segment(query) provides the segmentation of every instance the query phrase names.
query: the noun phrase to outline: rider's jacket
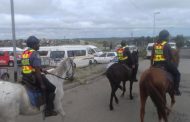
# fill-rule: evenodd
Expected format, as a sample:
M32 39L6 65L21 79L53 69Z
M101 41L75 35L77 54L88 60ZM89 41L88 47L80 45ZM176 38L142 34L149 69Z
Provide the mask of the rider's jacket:
M116 52L117 52L118 60L121 61L128 59L128 56L124 56L124 51L126 47L127 46L118 48Z
M29 50L24 51L22 55L22 61L21 59L22 69L22 73L25 74L30 74L34 72L35 72L35 70L31 65L29 60L32 54L35 50L31 49L27 49Z
M154 47L153 48L154 52L155 52L153 57L153 61L155 62L164 61L166 60L166 57L164 55L164 46L165 46L167 42L165 41L161 42L163 43L155 43Z

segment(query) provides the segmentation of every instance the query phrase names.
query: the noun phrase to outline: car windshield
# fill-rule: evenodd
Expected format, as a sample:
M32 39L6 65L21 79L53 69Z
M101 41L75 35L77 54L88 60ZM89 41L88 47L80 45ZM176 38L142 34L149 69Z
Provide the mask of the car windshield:
M57 58L64 58L65 52L66 51L52 51L50 55L50 58L54 59Z
M96 52L100 52L102 51L98 48L94 48L94 49Z
M48 52L49 51L39 51L40 56L47 56Z
M151 50L153 49L153 46L147 46L149 47L146 49Z

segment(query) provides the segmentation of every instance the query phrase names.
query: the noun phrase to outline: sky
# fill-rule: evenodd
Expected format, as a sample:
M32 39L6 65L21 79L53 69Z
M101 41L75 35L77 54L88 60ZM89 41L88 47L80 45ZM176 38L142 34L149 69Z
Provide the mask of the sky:
M16 36L17 39L26 39L29 35L34 35L40 38L60 39L67 38L93 38L112 37L149 36L158 35L159 31L163 29L168 29L172 36L182 34L186 36L190 36L190 0L14 0L15 12ZM10 0L0 0L0 39L12 39L11 22ZM155 33L153 32L154 28L154 16L155 18Z

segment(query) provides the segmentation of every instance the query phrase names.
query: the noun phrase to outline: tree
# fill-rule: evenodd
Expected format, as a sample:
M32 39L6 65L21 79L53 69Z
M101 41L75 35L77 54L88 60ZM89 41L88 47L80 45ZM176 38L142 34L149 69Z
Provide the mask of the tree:
M103 41L103 46L105 49L105 51L107 46L108 48L108 42L107 41Z
M182 35L177 35L174 39L178 48L180 48L184 46L185 40L184 36Z

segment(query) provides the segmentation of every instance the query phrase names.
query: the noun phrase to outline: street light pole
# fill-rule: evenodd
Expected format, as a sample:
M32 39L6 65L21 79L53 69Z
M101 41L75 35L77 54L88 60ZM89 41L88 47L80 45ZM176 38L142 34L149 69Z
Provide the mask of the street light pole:
M154 15L153 30L153 43L155 40L155 29L156 25L155 21L157 13L158 14L160 14L160 12L154 12L153 16Z
M14 59L14 80L16 83L17 79L17 65L16 50L16 40L15 29L15 25L14 10L14 4L13 0L10 0L11 6L11 12L12 26L12 40L13 38L12 42L13 40L13 45Z

